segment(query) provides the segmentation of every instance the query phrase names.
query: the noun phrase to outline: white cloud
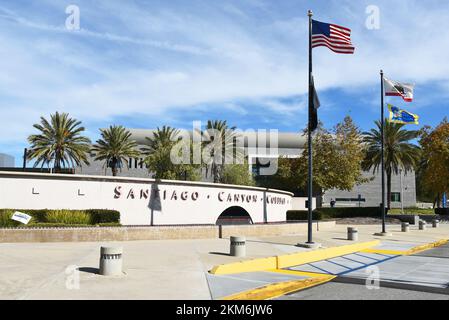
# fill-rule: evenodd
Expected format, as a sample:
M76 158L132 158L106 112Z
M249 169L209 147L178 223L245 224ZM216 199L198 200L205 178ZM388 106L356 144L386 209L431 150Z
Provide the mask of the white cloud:
M46 115L57 110L66 111L84 120L100 122L116 117L135 114L154 116L164 122L173 110L194 110L195 106L223 103L225 109L245 115L249 112L239 101L250 102L265 110L289 114L305 111L305 102L283 103L279 98L305 95L307 88L307 38L306 17L298 14L306 9L296 3L286 1L276 6L268 1L231 1L225 4L196 1L156 7L138 2L108 1L91 2L80 1L82 30L76 33L66 31L63 27L66 15L60 2L46 0L41 5L43 10L30 13L5 3L0 11L0 70L0 108L3 114L0 129L0 142L22 141L40 115ZM347 1L321 1L321 6L315 10L317 19L343 24L353 29L353 41L357 48L355 56L336 55L321 47L314 52L316 83L321 92L331 88L339 88L352 92L372 92L379 82L379 69L383 68L392 79L415 81L420 84L449 81L449 65L444 62L449 54L449 33L439 31L449 28L447 5L433 6L417 1L395 1L393 11L388 1L364 1L368 4L375 2L381 7L381 30L369 31L364 27L365 17L364 4Z

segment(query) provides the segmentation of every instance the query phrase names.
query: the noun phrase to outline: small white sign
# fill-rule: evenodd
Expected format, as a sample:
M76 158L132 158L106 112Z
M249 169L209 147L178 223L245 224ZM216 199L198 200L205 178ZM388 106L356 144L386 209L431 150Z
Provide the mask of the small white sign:
M26 225L26 223L27 225L32 218L32 217L24 213L19 212L15 212L11 219L19 222Z

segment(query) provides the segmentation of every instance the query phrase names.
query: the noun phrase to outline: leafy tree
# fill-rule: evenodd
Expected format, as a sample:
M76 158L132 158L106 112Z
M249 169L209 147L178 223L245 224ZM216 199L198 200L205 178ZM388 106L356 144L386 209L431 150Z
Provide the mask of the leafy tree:
M35 161L34 167L41 165L41 167L47 166L50 167L52 163L56 172L63 168L73 168L76 166L82 166L82 163L88 164L87 155L90 148L90 140L81 134L86 130L81 126L81 122L69 117L69 114L56 112L50 116L50 121L41 116L40 124L34 124L34 128L40 131L40 134L31 135L27 138L31 146L27 158Z
M251 186L255 186L255 181L253 175L249 171L249 167L247 163L245 164L228 164L224 166L221 179L221 183L228 184L236 185Z
M322 194L331 189L352 190L355 185L363 183L367 181L363 176L361 165L364 158L364 148L362 142L362 137L360 131L349 116L348 116L330 132L323 128L321 124L315 133L313 139L313 172L314 194ZM270 179L265 184L274 187L296 192L307 189L308 177L308 146L306 146L302 156L296 159L280 158L278 164L278 173Z
M238 137L235 127L229 127L226 121L221 121L217 120L213 121L209 120L206 126L206 130L202 133L205 140L203 146L203 160L204 158L204 151L210 158L210 160L205 162L206 170L206 177L210 174L213 178L214 183L221 183L223 178L224 165L234 163L234 157L240 156L236 144L236 138Z
M119 169L123 167L124 162L128 168L129 166L127 159L130 158L134 158L139 156L139 152L137 149L137 143L131 139L131 133L122 126L111 126L107 129L100 129L102 138L97 141L96 145L93 146L92 151L96 153L95 160L100 161L104 161L105 163L104 167L111 167L113 176L117 176Z
M194 165L192 160L191 145L187 145L189 154L188 161L177 163L171 157L176 156L182 158L182 151L185 147L179 144L183 144L192 143L183 140L179 137L180 131L168 126L163 126L162 128L158 128L152 137L147 137L146 139L149 146L142 148L142 152L146 155L145 162L147 164L149 171L153 174L155 179L178 180L186 180L195 181L200 179L198 171L199 169L199 165ZM177 155L174 151L179 152Z
M392 123L386 118L384 127L385 133L385 142L384 146L385 154L385 169L387 181L387 200L388 208L391 208L391 183L393 174L399 174L400 168L406 173L412 171L416 167L419 162L420 156L420 148L409 141L416 139L419 135L418 131L403 130L404 125ZM379 171L381 164L381 121L375 121L377 127L368 132L364 132L364 141L367 147L366 157L362 165L363 169L367 171L373 169L374 172Z
M425 193L429 194L433 197L435 205L436 203L439 208L440 206L442 195L449 192L449 124L446 118L434 129L426 126L421 132L420 144L422 148L422 160L419 175L421 179L421 183Z

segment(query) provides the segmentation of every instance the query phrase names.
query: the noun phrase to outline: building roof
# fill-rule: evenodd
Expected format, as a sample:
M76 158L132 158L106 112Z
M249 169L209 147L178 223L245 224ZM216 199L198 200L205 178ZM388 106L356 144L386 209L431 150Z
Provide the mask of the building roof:
M270 130L265 131L258 132L252 131L253 132L240 131L241 136L244 138L244 144L246 148L251 148L264 146L269 147L276 147L283 149L303 149L307 142L307 137L301 133L285 132L274 133L270 138ZM129 129L132 135L132 138L139 144L143 145L147 144L146 137L152 137L156 130L148 129ZM180 135L189 134L192 138L192 131L185 130L181 130ZM277 141L277 147L276 145L276 139Z

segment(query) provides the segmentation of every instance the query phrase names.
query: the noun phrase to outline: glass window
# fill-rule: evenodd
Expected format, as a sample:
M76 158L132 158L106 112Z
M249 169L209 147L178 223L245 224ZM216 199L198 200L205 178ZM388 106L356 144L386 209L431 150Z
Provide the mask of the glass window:
M397 192L392 192L391 195L391 202L401 202L401 194Z

